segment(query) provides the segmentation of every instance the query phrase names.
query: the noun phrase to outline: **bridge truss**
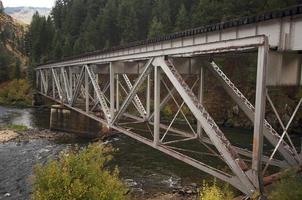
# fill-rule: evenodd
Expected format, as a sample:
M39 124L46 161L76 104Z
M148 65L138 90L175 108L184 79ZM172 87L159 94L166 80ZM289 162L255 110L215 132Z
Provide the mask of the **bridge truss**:
M84 59L68 62L49 64L36 69L37 89L40 94L101 123L109 129L115 130L203 171L230 184L248 196L252 196L257 191L262 194L266 176L270 175L267 170L268 166L280 168L296 167L302 164L301 155L296 149L287 131L302 102L301 100L287 125L283 124L277 111L267 92L266 83L267 58L269 50L268 40L266 36L256 36L229 40L225 40L186 47L171 48L167 50L154 50L147 52L132 52L110 55L100 58ZM214 120L204 105L203 101L204 91L204 70L208 70L216 77L227 93L254 124L253 139L253 146L251 150L244 149L233 145ZM208 59L209 55L230 52L238 52L248 50L258 51L255 105L248 100L213 60ZM278 134L274 129L265 119L265 108L267 98L284 130L282 134ZM178 109L173 113L174 117L168 122L163 120L163 112L161 112L167 104L173 104ZM268 154L263 151L263 143L264 137L274 148L273 152ZM210 159L220 160L227 168L223 170L211 165ZM187 123L182 127L175 125L175 120L180 117ZM193 116L193 120L187 116Z

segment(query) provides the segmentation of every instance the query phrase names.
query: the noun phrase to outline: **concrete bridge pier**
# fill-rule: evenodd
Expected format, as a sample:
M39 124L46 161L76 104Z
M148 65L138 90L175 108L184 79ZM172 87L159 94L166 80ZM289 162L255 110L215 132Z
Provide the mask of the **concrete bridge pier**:
M50 129L52 130L69 132L74 133L80 137L87 138L91 138L104 137L109 135L110 133L109 129L105 126L98 122L86 116L76 112L68 108L61 105L52 105L51 107L50 122Z
M41 95L37 93L34 93L33 95L32 106L40 106L45 105L45 97L44 97Z

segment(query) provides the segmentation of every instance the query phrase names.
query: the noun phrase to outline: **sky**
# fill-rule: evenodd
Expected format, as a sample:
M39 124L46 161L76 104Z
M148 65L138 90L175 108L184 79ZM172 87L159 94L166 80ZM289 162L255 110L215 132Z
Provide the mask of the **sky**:
M3 3L4 7L17 7L21 6L30 7L46 7L50 8L53 7L55 0L1 0Z

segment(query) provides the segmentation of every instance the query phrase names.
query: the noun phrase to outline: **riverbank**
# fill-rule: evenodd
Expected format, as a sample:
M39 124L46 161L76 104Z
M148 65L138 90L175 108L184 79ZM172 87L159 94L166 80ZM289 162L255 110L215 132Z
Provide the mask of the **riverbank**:
M50 153L54 150L49 150L52 140L56 143L62 143L66 142L75 141L79 138L72 134L68 133L51 131L47 129L30 129L22 131L15 130L11 130L6 127L6 129L0 129L0 142L6 150L2 149L9 152L11 151L4 146L15 149L14 145L21 147L24 145L29 144L35 155L34 157L39 160L40 163L42 158L44 164L47 160L48 154L54 155L58 155L60 151L65 149L64 147L54 151L55 153ZM128 185L129 189L129 193L132 200L166 200L170 199L175 200L192 200L196 198L197 185L182 187L179 186L170 192L146 193L137 193L136 188ZM18 190L12 191L6 189L3 191L3 195L0 194L0 196L11 195L6 197L11 197L15 195L14 192L19 192ZM37 161L32 161L28 167L28 171L31 167ZM41 143L45 143L46 148L41 147L37 148ZM20 154L24 151L23 147L22 150L17 150L16 154ZM3 175L0 179L2 178L3 183L7 184ZM104 143L110 142L113 138L108 138L108 141L104 141ZM26 180L27 172L24 176L24 180ZM12 174L16 172L15 170L12 170ZM24 163L17 167L24 166ZM19 197L25 194L21 193ZM128 181L125 181L126 186ZM13 181L11 185L15 184ZM5 188L11 188L10 186ZM36 147L37 149L35 153ZM16 177L19 181L18 177ZM0 190L1 192L1 185Z
M0 130L0 143L3 143L8 142L18 137L18 133L14 132L16 131L8 130Z
M6 128L2 129L0 129L0 143L13 142L17 142L33 140L40 139L44 139L48 141L71 141L77 138L75 135L67 133L61 132L56 132L45 129L40 130L38 129L30 129L23 131L19 131Z

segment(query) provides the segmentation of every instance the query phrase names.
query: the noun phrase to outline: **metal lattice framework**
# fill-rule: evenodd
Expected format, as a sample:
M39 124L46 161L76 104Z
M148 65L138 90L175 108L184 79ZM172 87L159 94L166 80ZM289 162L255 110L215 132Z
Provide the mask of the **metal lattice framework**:
M294 167L302 164L301 156L296 149L287 132L290 125L302 102L301 100L287 125L283 124L277 111L267 92L266 81L267 58L269 50L268 39L265 35L231 40L220 41L187 47L179 47L164 51L141 52L110 56L103 58L82 60L50 64L36 68L37 88L40 94L60 103L67 107L98 121L109 128L122 133L222 180L230 184L249 196L258 191L262 192L264 183L264 176L268 175L267 170L268 166L274 166L280 168ZM254 125L253 140L253 149L249 150L234 146L221 130L203 104L204 80L204 69L210 71L222 85L224 89ZM214 53L241 51L250 49L258 50L258 56L255 105L253 105L234 84L214 61L209 61L199 57ZM266 99L268 99L284 131L280 135L265 119L265 109ZM163 122L161 110L168 104L173 104L178 108L170 122ZM207 163L206 159L218 159L229 168L223 171ZM273 152L268 157L263 152L263 135L274 148ZM176 119L181 117L187 124L183 128L175 126ZM188 114L192 116L194 120L188 118ZM278 159L274 156L277 152L279 155Z

